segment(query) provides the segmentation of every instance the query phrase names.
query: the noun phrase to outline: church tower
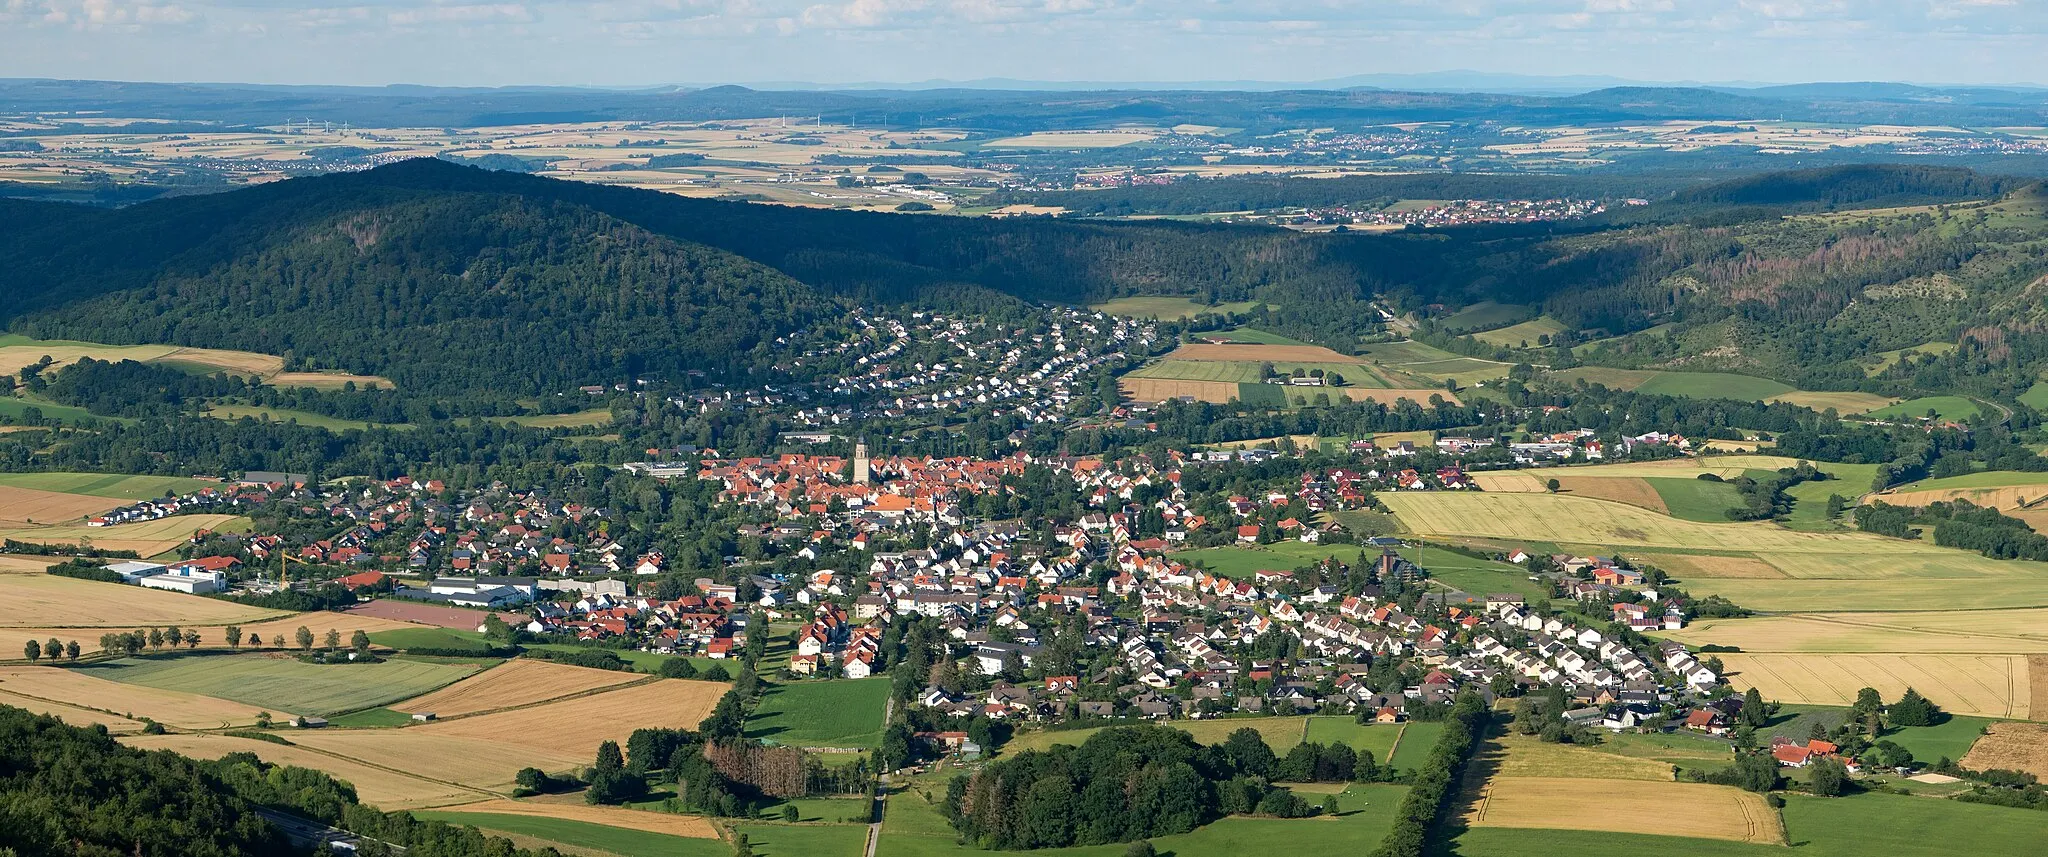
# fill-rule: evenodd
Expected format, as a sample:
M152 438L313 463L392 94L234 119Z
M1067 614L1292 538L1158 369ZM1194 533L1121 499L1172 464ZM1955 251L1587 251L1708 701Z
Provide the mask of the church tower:
M871 467L868 449L863 436L857 442L854 450L852 479L855 483L866 484L871 481Z

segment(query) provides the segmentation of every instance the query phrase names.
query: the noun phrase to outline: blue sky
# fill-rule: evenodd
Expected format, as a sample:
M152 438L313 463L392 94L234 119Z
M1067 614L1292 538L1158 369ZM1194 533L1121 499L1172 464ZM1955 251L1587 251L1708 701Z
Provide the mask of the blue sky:
M1602 74L1646 80L1756 81L1897 80L1921 82L2048 83L2048 0L542 0L0 0L0 76L279 83L496 85L517 84L617 85L806 80L832 83L1002 77L1044 80L1317 80L1356 74L1464 69L1537 75Z

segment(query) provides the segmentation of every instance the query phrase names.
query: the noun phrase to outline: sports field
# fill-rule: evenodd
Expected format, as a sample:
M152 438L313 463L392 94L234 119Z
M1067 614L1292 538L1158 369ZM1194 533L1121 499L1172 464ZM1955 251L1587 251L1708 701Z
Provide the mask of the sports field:
M888 678L877 677L859 680L803 681L775 686L766 691L747 724L747 737L761 738L776 744L805 747L868 748L878 747L885 724L883 718L891 684Z
M90 544L106 550L132 550L147 558L179 547L201 530L220 530L247 525L247 519L231 515L197 514L175 516L149 521L101 527L89 527L81 525L0 529L0 538L36 544Z
M284 654L209 655L127 658L79 666L76 670L97 678L242 702L269 710L309 715L324 715L383 705L448 685L476 672L475 666L400 660L363 664L311 665Z
M254 724L260 708L240 702L106 680L75 669L32 666L0 666L0 691L50 702L111 713L133 720L148 718L176 727L190 729L213 729Z
M1952 713L2026 720L2031 714L2028 660L2024 655L1988 654L1754 654L1746 653L1720 653L1731 683L1739 689L1757 688L1766 698L1782 702L1841 706L1853 703L1859 688L1874 687L1888 699L1896 699L1909 685Z
M361 800L386 811L392 811L472 802L491 797L490 793L457 785L432 781L338 757L312 748L220 734L173 734L169 735L135 735L123 739L123 743L143 749L173 751L196 758L215 759L233 753L252 753L267 763L319 770L354 786ZM299 733L286 733L294 739Z
M1781 843L1784 834L1777 815L1759 795L1729 786L1674 782L1501 776L1489 779L1464 821L1473 827L1547 828L1623 832L1638 832L1649 826L1666 835L1690 838L1719 839L1761 844Z
M407 713L430 712L444 718L533 704L645 679L643 675L627 672L593 669L524 658L511 660L429 693L389 705L393 709Z
M3 574L0 580L0 626L47 627L55 620L62 620L64 628L89 629L131 629L143 626L173 624L184 626L222 624L287 615L283 612L241 605L235 602L141 587L52 575ZM66 639L90 637L96 643L98 634L72 630Z

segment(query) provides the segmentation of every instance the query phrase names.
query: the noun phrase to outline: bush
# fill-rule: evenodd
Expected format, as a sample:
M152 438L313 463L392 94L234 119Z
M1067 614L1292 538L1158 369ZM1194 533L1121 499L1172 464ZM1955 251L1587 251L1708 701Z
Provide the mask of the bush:
M678 657L663 662L658 670L658 674L665 678L688 679L696 678L699 672L689 659Z

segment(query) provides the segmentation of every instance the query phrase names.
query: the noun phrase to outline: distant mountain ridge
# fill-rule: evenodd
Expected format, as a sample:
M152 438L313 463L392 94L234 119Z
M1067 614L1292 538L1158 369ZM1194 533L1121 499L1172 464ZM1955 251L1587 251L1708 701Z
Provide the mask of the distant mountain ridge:
M1303 122L1352 126L1421 121L1482 121L1561 124L1682 119L1723 120L1778 118L1796 121L1971 126L2048 125L2048 89L2016 87L1928 87L1873 83L1800 84L1749 89L1725 86L1655 86L1591 78L1568 80L1609 86L1539 85L1541 79L1495 91L1449 85L1458 78L1424 75L1411 78L1367 76L1261 90L1114 89L979 89L962 86L909 89L758 89L729 85L701 88L585 89L566 87L451 88L429 87L307 87L0 79L0 112L98 111L113 116L271 126L307 116L365 126L449 126L588 121L703 121L797 116L883 127L958 127L1004 131L1102 127L1134 121L1168 125L1186 123L1253 129L1299 128ZM1365 89L1375 80L1392 86Z

